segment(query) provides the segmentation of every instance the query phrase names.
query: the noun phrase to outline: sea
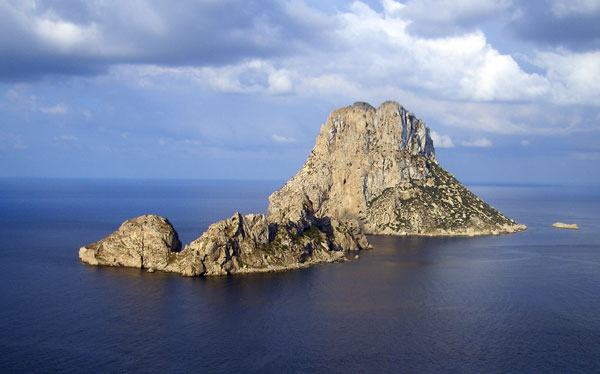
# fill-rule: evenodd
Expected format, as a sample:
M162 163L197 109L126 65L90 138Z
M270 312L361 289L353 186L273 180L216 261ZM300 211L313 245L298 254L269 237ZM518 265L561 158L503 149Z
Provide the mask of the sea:
M530 227L519 234L470 238L368 237L374 249L361 252L358 260L278 273L188 279L179 275L128 268L94 267L78 262L79 247L103 239L127 219L150 213L168 217L186 244L199 237L210 224L236 213L265 213L269 194L282 186L283 181L0 179L0 373L110 373L114 372L219 373L600 373L600 187L496 185L470 185L471 190L508 216ZM552 228L552 222L578 223L579 231Z

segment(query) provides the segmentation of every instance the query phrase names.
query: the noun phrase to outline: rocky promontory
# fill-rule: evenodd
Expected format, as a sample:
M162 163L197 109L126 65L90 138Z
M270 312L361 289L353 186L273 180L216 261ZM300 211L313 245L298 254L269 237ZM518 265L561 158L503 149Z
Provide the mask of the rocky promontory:
M213 224L197 239L183 248L175 230L166 218L153 215L146 215L128 220L116 231L98 242L82 247L79 252L80 261L92 265L125 266L179 273L186 276L204 276L276 271L304 268L315 264L344 261L357 256L352 254L369 247L365 234L452 236L494 235L522 231L525 227L506 217L472 193L438 164L432 139L424 123L396 102L386 102L376 109L363 102L333 111L322 127L315 146L301 170L280 189L269 197L268 214L235 214L230 218Z

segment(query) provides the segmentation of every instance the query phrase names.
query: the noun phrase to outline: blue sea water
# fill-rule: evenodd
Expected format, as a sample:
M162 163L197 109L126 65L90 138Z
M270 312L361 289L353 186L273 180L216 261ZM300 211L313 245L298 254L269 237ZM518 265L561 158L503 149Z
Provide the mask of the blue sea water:
M212 222L229 217L238 210L246 214L266 211L268 194L281 186L281 182L137 180L30 180L0 179L0 371L4 373L45 372L102 372L301 373L444 372L471 373L600 372L600 188L583 187L521 186L471 186L473 191L507 215L530 227L527 231L513 235L472 238L421 238L369 237L375 249L361 253L361 259L347 263L329 264L293 272L210 278L185 278L173 274L147 273L138 269L91 267L78 263L78 247L98 240L115 230L124 220L149 212L169 217L185 244L199 236ZM580 231L554 229L550 225L556 221L579 223Z

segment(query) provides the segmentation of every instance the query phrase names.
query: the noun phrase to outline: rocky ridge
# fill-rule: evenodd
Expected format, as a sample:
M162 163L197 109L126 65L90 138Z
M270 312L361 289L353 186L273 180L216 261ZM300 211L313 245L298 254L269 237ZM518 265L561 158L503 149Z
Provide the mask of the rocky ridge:
M506 217L474 195L438 164L429 131L425 124L395 102L386 102L376 109L363 102L333 111L322 127L315 146L301 170L280 189L269 197L268 215L235 213L231 218L212 224L201 236L183 249L176 232L167 219L154 215L146 215L128 220L116 231L98 242L82 247L79 252L80 261L92 265L125 266L179 273L186 276L204 276L275 271L304 268L315 264L342 261L352 258L350 254L369 247L365 234L418 235L439 236L500 234L522 231L525 227Z

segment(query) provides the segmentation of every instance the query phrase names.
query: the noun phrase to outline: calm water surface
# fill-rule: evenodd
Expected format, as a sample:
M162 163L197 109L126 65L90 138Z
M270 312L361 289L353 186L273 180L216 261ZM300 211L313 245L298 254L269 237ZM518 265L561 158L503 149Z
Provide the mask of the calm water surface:
M88 267L77 262L78 247L105 237L127 219L149 212L169 217L185 244L196 238L213 222L231 216L237 209L243 213L265 212L269 193L281 186L280 182L69 180L0 180L0 285L2 306L0 310L0 372L199 372L203 373L362 372L504 372L600 372L600 188L475 186L473 191L509 216L531 227L528 231L515 235L475 238L416 238L370 237L374 250L361 253L361 259L348 263L318 266L307 270L273 274L191 279L159 272L150 274L137 269ZM550 224L558 220L579 223L580 231L553 229Z

